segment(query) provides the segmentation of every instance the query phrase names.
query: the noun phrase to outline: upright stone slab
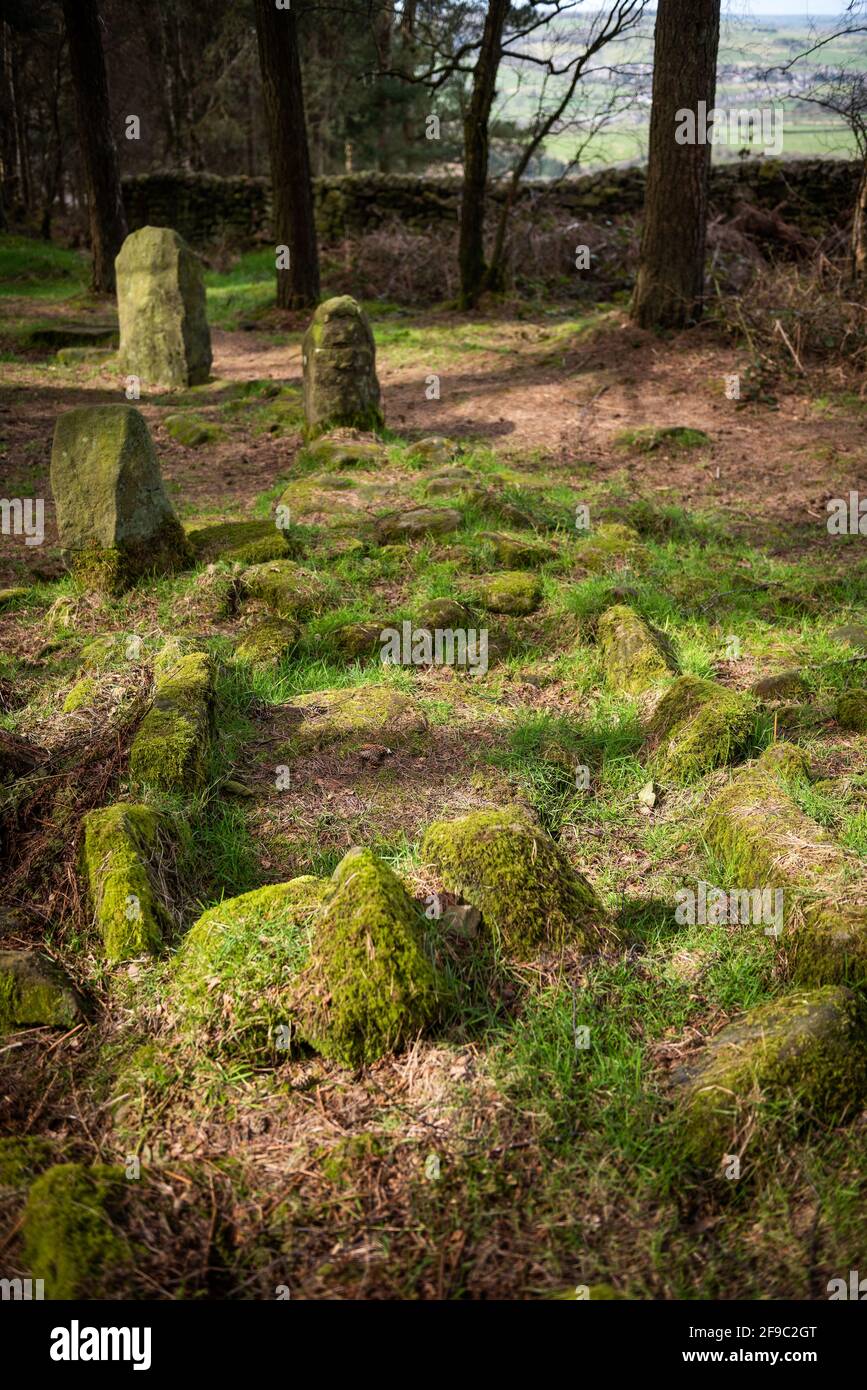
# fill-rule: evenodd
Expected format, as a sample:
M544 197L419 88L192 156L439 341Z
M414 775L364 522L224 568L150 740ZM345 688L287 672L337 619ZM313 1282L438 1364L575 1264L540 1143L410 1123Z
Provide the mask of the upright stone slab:
M142 382L183 388L208 381L212 360L210 336L206 315L204 283L198 259L180 236L171 228L145 226L127 237L115 262L120 333L120 370L139 377Z
M70 567L83 588L119 593L144 574L167 572L192 562L191 548L164 488L157 459L144 418L136 409L122 404L76 408L57 417L51 463L51 482L60 536Z
M348 427L364 430L377 430L384 422L380 401L380 389L375 368L375 345L370 325L360 305L350 296L340 296L327 301L318 307L304 337L302 348L304 387L304 404L308 438L313 438L336 427Z

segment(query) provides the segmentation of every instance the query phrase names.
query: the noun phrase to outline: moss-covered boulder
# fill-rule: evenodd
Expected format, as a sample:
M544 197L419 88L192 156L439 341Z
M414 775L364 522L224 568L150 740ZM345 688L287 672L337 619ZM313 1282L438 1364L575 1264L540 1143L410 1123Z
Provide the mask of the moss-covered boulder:
M176 1032L208 1050L258 1061L283 1059L289 1054L293 1019L287 995L309 955L312 922L330 887L327 881L308 876L254 890L209 908L190 929L172 963L167 1009Z
M377 519L375 530L377 545L396 544L443 535L459 529L462 524L462 514L454 508L417 506L389 513Z
M310 961L300 982L294 1003L300 1035L323 1055L353 1067L370 1064L412 1042L434 1019L438 1009L437 977L425 951L421 914L398 878L368 849L348 853L333 873L330 893L314 923Z
M468 587L468 595L473 602L488 612L516 616L525 616L535 612L541 604L543 591L540 579L535 573L523 570L516 570L476 577Z
M289 556L289 547L285 534L270 520L219 522L211 526L192 529L186 534L197 561L206 563L222 560L250 565Z
M754 736L758 705L754 697L697 677L681 676L672 684L659 701L648 723L646 748L652 755L653 766L660 778L687 781L695 780L710 771L738 760L747 750Z
M210 656L204 651L181 652L175 644L169 644L159 655L155 663L155 687L152 705L138 729L130 750L130 777L134 784L147 786L160 791L192 792L201 786L206 776L206 757L210 741L214 695L214 673Z
M121 1233L119 1224L125 1201L127 1184L122 1169L70 1163L52 1166L32 1183L23 1215L23 1259L33 1278L44 1279L46 1297L53 1300L73 1300L117 1296L117 1279L133 1265L133 1253L129 1243Z
M191 564L192 553L183 530L163 486L159 465L144 418L138 410L125 405L84 406L62 413L56 421L51 462L51 482L61 543L73 573L82 588L118 593L144 575L166 573Z
M807 1121L833 1127L858 1114L867 1095L867 1037L863 1005L852 991L830 986L813 990L798 990L753 1009L709 1040L695 1059L674 1075L684 1148L690 1161L710 1172L719 1172L725 1155L760 1155L770 1140L787 1140Z
M98 928L102 936L108 961L114 963L146 954L155 954L161 949L165 932L170 931L170 919L160 900L151 869L159 848L159 817L150 807L127 802L90 811L85 817L82 850L82 871L85 877Z
M187 448L197 448L221 438L222 431L193 412L179 412L167 416L162 422L163 426L172 439Z
M263 667L276 665L289 654L298 642L300 631L299 624L283 619L273 618L259 622L247 629L235 651L235 660L255 666Z
M386 446L374 436L366 436L355 430L333 430L314 439L306 445L305 454L323 469L361 466L372 471L385 466L389 460Z
M210 335L207 321L204 283L199 261L177 232L170 228L145 226L127 237L115 261L120 339L119 357L121 372L139 377L142 382L184 388L208 381L212 362Z
M843 692L837 699L835 710L835 715L837 722L843 729L859 733L867 733L867 689L862 688Z
M304 384L304 406L307 434L310 439L339 427L353 428L363 431L377 431L383 424L380 390L375 364L375 343L367 317L359 303L350 296L344 295L324 301L316 310L302 342L302 361Z
M326 473L310 475L292 480L282 494L277 504L289 518L292 524L326 528L329 532L353 531L369 527L367 508L385 505L390 494L387 487L369 481L361 482L357 477Z
M317 575L288 559L281 559L251 566L243 571L241 578L242 588L248 597L260 601L278 617L285 619L303 618L323 606L326 592L325 587Z
M388 619L386 622L353 622L340 625L328 634L327 645L340 656L348 660L359 660L376 655L382 650L382 634L384 629L392 625Z
M420 440L412 442L409 447L412 456L425 462L428 466L439 467L449 464L457 451L457 447L454 441L442 436L428 436Z
M498 562L508 570L518 570L539 567L557 559L558 553L554 546L535 539L517 536L502 532L482 532L479 537L492 547Z
M751 693L764 702L772 702L803 698L809 693L807 683L798 671L784 671L766 675L756 680L751 687Z
M582 540L576 553L576 570L579 574L600 575L614 574L626 570L641 570L647 563L647 552L638 532L632 527L622 523L612 522L600 526Z
M511 954L524 955L546 946L561 947L568 943L593 947L602 942L605 914L595 892L583 876L574 870L560 847L518 807L476 812L456 820L431 824L420 847L423 860L435 867L446 889L457 894L481 911L485 924Z
M867 982L867 920L863 868L799 807L784 783L805 778L803 758L796 749L783 761L778 750L788 745L774 745L752 766L740 770L710 804L703 830L709 847L726 869L729 882L739 887L782 890L784 931L781 940L792 978L806 984L849 982L861 985Z
M472 628L475 620L472 611L464 605L450 599L432 599L424 602L418 608L415 621L417 626L431 630L456 630Z
M644 620L632 608L621 604L607 609L600 617L597 630L598 643L607 681L615 691L631 694L639 694L665 680L678 669L670 641Z
M64 1028L74 1027L85 1015L83 1002L71 979L57 962L40 952L23 949L0 951L0 1034L16 1028L42 1025Z
M343 751L351 751L367 744L382 744L393 748L417 741L427 730L427 719L413 698L392 686L362 686L314 692L297 697L284 708L292 727L289 747L298 752L312 752L338 744Z

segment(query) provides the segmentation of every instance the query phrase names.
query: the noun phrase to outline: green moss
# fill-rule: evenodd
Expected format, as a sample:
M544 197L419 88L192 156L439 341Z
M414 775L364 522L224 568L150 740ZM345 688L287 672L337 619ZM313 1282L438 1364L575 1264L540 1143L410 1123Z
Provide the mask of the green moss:
M98 927L103 938L107 960L113 963L148 953L158 953L170 922L153 886L149 864L157 852L159 820L155 812L147 806L122 803L92 811L85 816L82 852L82 871L86 877Z
M684 452L694 449L709 446L712 441L704 431L681 426L659 427L646 426L620 432L614 439L615 447L627 449L642 453L654 452L660 449L670 452Z
M11 608L20 606L22 600L26 598L28 590L22 587L10 587L8 588L0 588L0 611Z
M391 545L448 534L460 528L463 521L462 514L454 508L419 506L390 512L377 518L375 533L377 545Z
M695 1062L683 1069L674 1079L683 1088L679 1100L685 1154L692 1163L719 1173L724 1155L774 1153L781 1134L787 1139L806 1121L833 1126L858 1113L867 1091L867 1053L863 1004L853 992L836 986L809 991L796 991L754 1009L711 1039Z
M286 619L297 619L304 618L323 605L326 591L321 581L316 575L287 559L282 559L252 566L244 571L241 581L244 590L249 597L263 602L276 616Z
M859 900L856 863L791 799L777 773L792 780L792 763L785 762L779 766L768 750L756 766L742 770L712 802L703 827L708 845L726 869L730 882L738 886L782 889L784 926L782 941L791 975L801 983L817 984L847 981L860 984L867 981L867 909Z
M27 1187L34 1178L52 1164L56 1156L56 1142L32 1136L0 1138L0 1189L21 1189Z
M640 693L670 676L677 668L670 642L627 606L617 605L605 611L598 622L598 641L608 683L617 691L633 694Z
M771 744L761 754L757 766L789 781L809 781L811 774L811 766L809 757L805 751L793 744L784 741Z
M531 571L506 571L488 576L480 576L470 586L469 597L487 611L516 616L528 615L538 608L542 599L542 587L538 576Z
M377 654L381 647L381 634L384 629L393 625L392 620L388 619L383 622L357 622L344 624L332 630L327 637L327 645L344 658L350 660L363 659Z
M867 690L861 689L843 692L839 697L836 704L835 717L841 728L859 733L867 733Z
M627 568L638 570L647 564L647 552L637 531L625 524L612 522L600 526L582 541L576 555L576 567L580 573L604 575Z
M210 738L213 697L213 670L208 653L197 651L181 654L176 647L170 646L157 658L155 692L152 706L139 727L130 749L130 775L133 783L165 791L193 791L203 784L206 774L206 754Z
M427 730L427 719L412 698L390 686L361 686L334 690L313 692L295 698L287 708L290 717L301 717L293 732L290 746L294 751L308 752L339 744L345 752L366 744L381 742L393 747L412 742Z
M117 1232L115 1223L123 1204L126 1183L120 1169L70 1163L52 1166L32 1183L23 1218L24 1260L33 1278L44 1279L46 1296L51 1300L78 1299L117 1295L116 1277L131 1266L133 1257L128 1241Z
M507 950L520 956L547 945L560 947L570 942L592 947L601 944L604 915L602 907L587 880L573 869L562 850L517 807L503 810L476 812L455 821L433 823L424 837L420 851L425 862L435 866L445 887L480 910L487 928L499 938Z
M409 1043L433 1021L438 1009L437 977L425 953L420 914L398 878L369 850L356 850L345 857L332 875L332 889L314 925L310 962L299 985L296 1004L300 1034L323 1055L354 1067L369 1064Z
M288 556L288 550L284 535L271 520L221 522L207 527L191 529L186 535L198 562L207 563L222 559L250 564Z
M388 451L381 441L374 439L357 438L346 432L340 431L333 435L322 435L306 446L304 455L323 468L334 468L351 467L359 465L373 469L386 466L388 462Z
M63 705L63 713L72 713L89 702L98 688L96 680L90 676L85 676L78 680L73 686L65 698Z
M234 652L236 660L258 666L274 665L285 657L297 643L300 630L297 624L281 619L275 618L259 622L246 631L242 640Z
M80 665L85 671L98 670L111 664L118 654L120 647L118 635L114 633L99 635L84 645L79 656Z
M82 1002L66 972L52 959L33 949L0 951L0 1033L23 1027L43 1025L69 1029L83 1018Z
M208 424L202 417L189 412L168 415L162 422L169 436L185 447L195 448L214 441L222 437L223 431L216 427Z
M284 1040L276 1031L282 1026L291 1030L292 1017L286 992L309 955L311 923L329 888L327 881L303 876L285 883L267 886L228 900L206 911L191 928L172 964L172 988L166 1005L180 1031L215 1051L259 1061L289 1056L278 1044Z
M671 685L657 705L648 726L647 747L653 750L653 766L660 778L687 781L695 780L710 771L734 761L746 752L754 736L758 705L754 697L728 689L714 682L682 675Z

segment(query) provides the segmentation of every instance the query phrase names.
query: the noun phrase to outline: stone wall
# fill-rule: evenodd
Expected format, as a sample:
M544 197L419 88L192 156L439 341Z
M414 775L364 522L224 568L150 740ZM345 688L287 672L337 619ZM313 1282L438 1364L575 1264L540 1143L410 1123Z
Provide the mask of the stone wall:
M223 235L244 243L269 240L269 181L263 178L225 178L204 174L162 172L123 179L124 198L130 230L149 224L174 226L191 244L204 245ZM457 220L461 189L459 178L367 173L314 179L317 224L323 241L330 243L395 220L418 230ZM853 207L857 175L857 163L837 160L756 160L720 165L712 170L712 200L715 210L728 215L742 198L766 209L785 203L784 217L815 233L830 222L844 222ZM522 185L517 205L555 218L612 217L640 211L644 194L644 168L608 169L553 185L538 181ZM494 183L488 196L495 205L504 198L504 185Z

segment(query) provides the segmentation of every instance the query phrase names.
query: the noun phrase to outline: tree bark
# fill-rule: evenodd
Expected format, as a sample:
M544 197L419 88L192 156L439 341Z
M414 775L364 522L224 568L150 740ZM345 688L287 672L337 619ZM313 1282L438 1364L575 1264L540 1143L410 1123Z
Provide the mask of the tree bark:
M277 9L273 0L255 0L256 25L266 121L269 143L272 190L273 228L276 244L289 247L289 269L277 269L277 306L288 309L312 307L317 303L320 289L318 254L295 9Z
M867 156L865 156L861 169L856 199L851 242L852 276L855 285L862 290L867 286Z
M501 57L503 32L511 0L489 0L482 40L474 73L471 99L464 122L464 163L459 246L460 291L459 300L461 308L471 308L477 303L485 278L484 235L485 205L489 152L489 118L495 95L498 70Z
M632 319L645 328L676 328L700 318L703 300L708 190L711 150L709 139L703 140L698 104L704 102L709 115L714 105L720 20L720 0L660 0L656 18L652 104L644 216L638 277L632 307ZM675 137L682 111L692 112L696 122L695 143L678 143Z
M63 11L68 41L83 170L88 204L92 261L92 289L98 293L113 294L115 289L114 261L127 234L127 225L123 206L117 152L112 134L107 80L98 10L95 0L63 0Z

